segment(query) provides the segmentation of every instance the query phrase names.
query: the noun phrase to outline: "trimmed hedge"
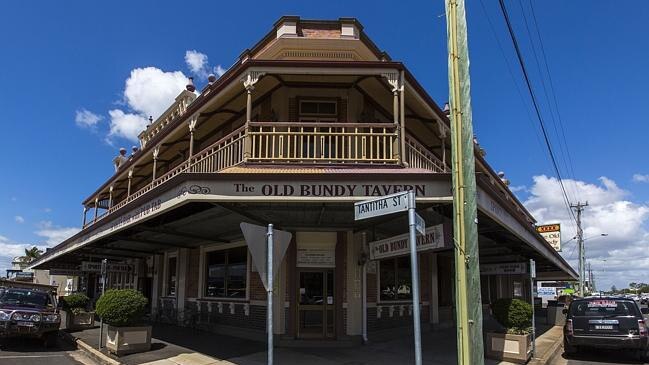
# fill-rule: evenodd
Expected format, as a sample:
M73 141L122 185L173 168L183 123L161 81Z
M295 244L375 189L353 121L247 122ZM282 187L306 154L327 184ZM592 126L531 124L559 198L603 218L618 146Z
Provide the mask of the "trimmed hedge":
M497 321L506 328L508 333L515 334L526 334L531 332L532 321L532 308L531 304L519 299L502 298L495 301L492 306L494 315Z
M96 313L101 317L103 321L112 326L121 327L134 325L138 323L142 320L148 300L143 294L136 290L132 289L112 289L105 292L96 302Z
M88 304L90 300L89 297L82 293L76 293L70 295L61 297L61 302L63 310L74 313L74 314L78 314L82 312L86 309Z

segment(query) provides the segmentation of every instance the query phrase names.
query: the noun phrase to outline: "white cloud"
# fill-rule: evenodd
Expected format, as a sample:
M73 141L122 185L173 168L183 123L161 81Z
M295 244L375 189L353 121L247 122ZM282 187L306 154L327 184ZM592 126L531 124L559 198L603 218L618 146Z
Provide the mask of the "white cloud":
M25 222L25 220L22 216L18 215L17 214L14 218L15 222L21 224Z
M208 64L208 56L202 53L195 50L187 50L185 54L185 61L190 71L194 74L202 78L205 78L209 75L207 75L209 67Z
M219 77L223 75L227 70L222 67L221 65L218 65L214 67L214 73Z
M172 104L174 100L187 84L188 78L180 71L166 72L154 67L132 69L130 76L125 83L124 97L126 102L130 108L137 112L142 113L146 116L152 115L155 119L167 109Z
M190 72L202 80L207 79L208 75L212 73L219 77L223 75L227 71L220 64L213 67L210 67L207 55L198 51L194 50L188 50L185 54L185 62Z
M139 133L144 130L148 122L147 118L141 115L137 114L125 113L119 109L109 110L110 119L111 117L110 130L108 137L110 139L116 136L122 137L132 141L137 141Z
M638 182L649 183L649 174L644 175L642 174L634 174L632 178L632 179L634 182Z
M103 118L103 116L94 113L84 108L76 111L75 116L75 121L78 126L84 128L92 128L96 126L98 122L100 122Z
M588 201L589 205L583 210L582 223L585 239L586 259L592 263L596 283L599 289L608 290L614 283L618 288L627 287L629 282L636 281L647 282L646 273L649 268L649 227L649 205L630 201L630 193L618 187L614 181L602 176L597 184L574 180L564 180L565 187L583 202ZM558 222L562 224L562 234L564 243L576 235L576 226L563 202L561 189L557 179L542 175L533 177L534 184L530 189L530 196L524 203L540 224ZM577 252L574 240L564 246L562 254L574 268L577 268ZM602 232L609 235L602 238Z
M115 109L109 111L110 119L110 131L108 135L109 142L113 137L122 137L134 142L138 140L137 136L148 125L148 117L152 115L155 120L174 102L175 97L184 89L188 79L181 71L166 72L154 67L134 68L125 83L124 96L124 101L130 111Z
M81 229L74 227L62 227L55 225L50 221L43 221L39 223L39 230L36 231L35 234L46 239L45 242L49 248L60 243L66 239L79 232Z

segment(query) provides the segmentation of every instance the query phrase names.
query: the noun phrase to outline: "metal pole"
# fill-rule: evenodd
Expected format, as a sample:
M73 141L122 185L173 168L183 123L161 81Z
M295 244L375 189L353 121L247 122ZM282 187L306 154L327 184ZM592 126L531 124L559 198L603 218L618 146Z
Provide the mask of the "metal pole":
M267 293L267 327L268 349L268 365L273 365L273 224L269 224L267 232L267 282L268 286Z
M535 322L535 317L534 294L534 289L535 267L535 263L533 259L530 259L530 289L532 309L532 359L535 355L535 342L536 336L535 329L536 331Z
M365 345L368 341L367 332L367 269L367 262L364 262L362 266L362 313L362 336L363 342ZM362 252L366 252L365 250L367 245L366 236L366 232L362 232Z
M101 268L102 290L102 296L104 295L105 291L106 281L107 263L107 259L103 259L101 264ZM100 329L99 346L99 350L101 350L103 346L103 318L100 317Z
M408 193L408 209L409 231L409 241L411 261L412 302L413 310L414 334L415 356L415 365L422 365L421 344L420 311L419 305L420 301L419 290L419 282L418 265L416 241L415 196L414 191L410 190Z

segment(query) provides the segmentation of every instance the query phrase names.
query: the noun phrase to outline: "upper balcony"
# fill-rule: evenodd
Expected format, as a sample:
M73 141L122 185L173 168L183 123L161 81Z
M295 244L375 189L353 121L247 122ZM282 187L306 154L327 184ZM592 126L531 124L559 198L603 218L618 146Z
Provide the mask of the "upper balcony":
M228 168L242 164L275 164L309 166L381 166L398 168L403 165L436 173L450 172L449 167L414 136L406 134L404 140L405 151L402 155L399 131L399 126L392 123L339 123L251 122L238 128L176 166L160 176L151 175L151 181L133 192L131 182L137 171L129 170L127 193L120 201L113 201L114 187L109 189L108 196L97 200L97 209L103 208L103 212L94 216L92 220L84 220L84 228L102 220L102 219L176 176L183 173L218 173Z

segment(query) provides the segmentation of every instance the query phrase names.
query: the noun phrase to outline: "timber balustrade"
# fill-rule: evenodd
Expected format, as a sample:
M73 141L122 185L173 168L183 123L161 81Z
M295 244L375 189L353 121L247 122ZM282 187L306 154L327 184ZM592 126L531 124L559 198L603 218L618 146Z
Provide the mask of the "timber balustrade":
M312 123L250 122L247 127L242 126L201 151L114 205L86 224L84 228L97 222L181 173L216 173L244 162L259 163L313 164L376 165L399 165L399 145L398 126L392 123ZM422 169L440 173L449 171L446 165L426 147L411 136L406 136L404 159L410 168Z

